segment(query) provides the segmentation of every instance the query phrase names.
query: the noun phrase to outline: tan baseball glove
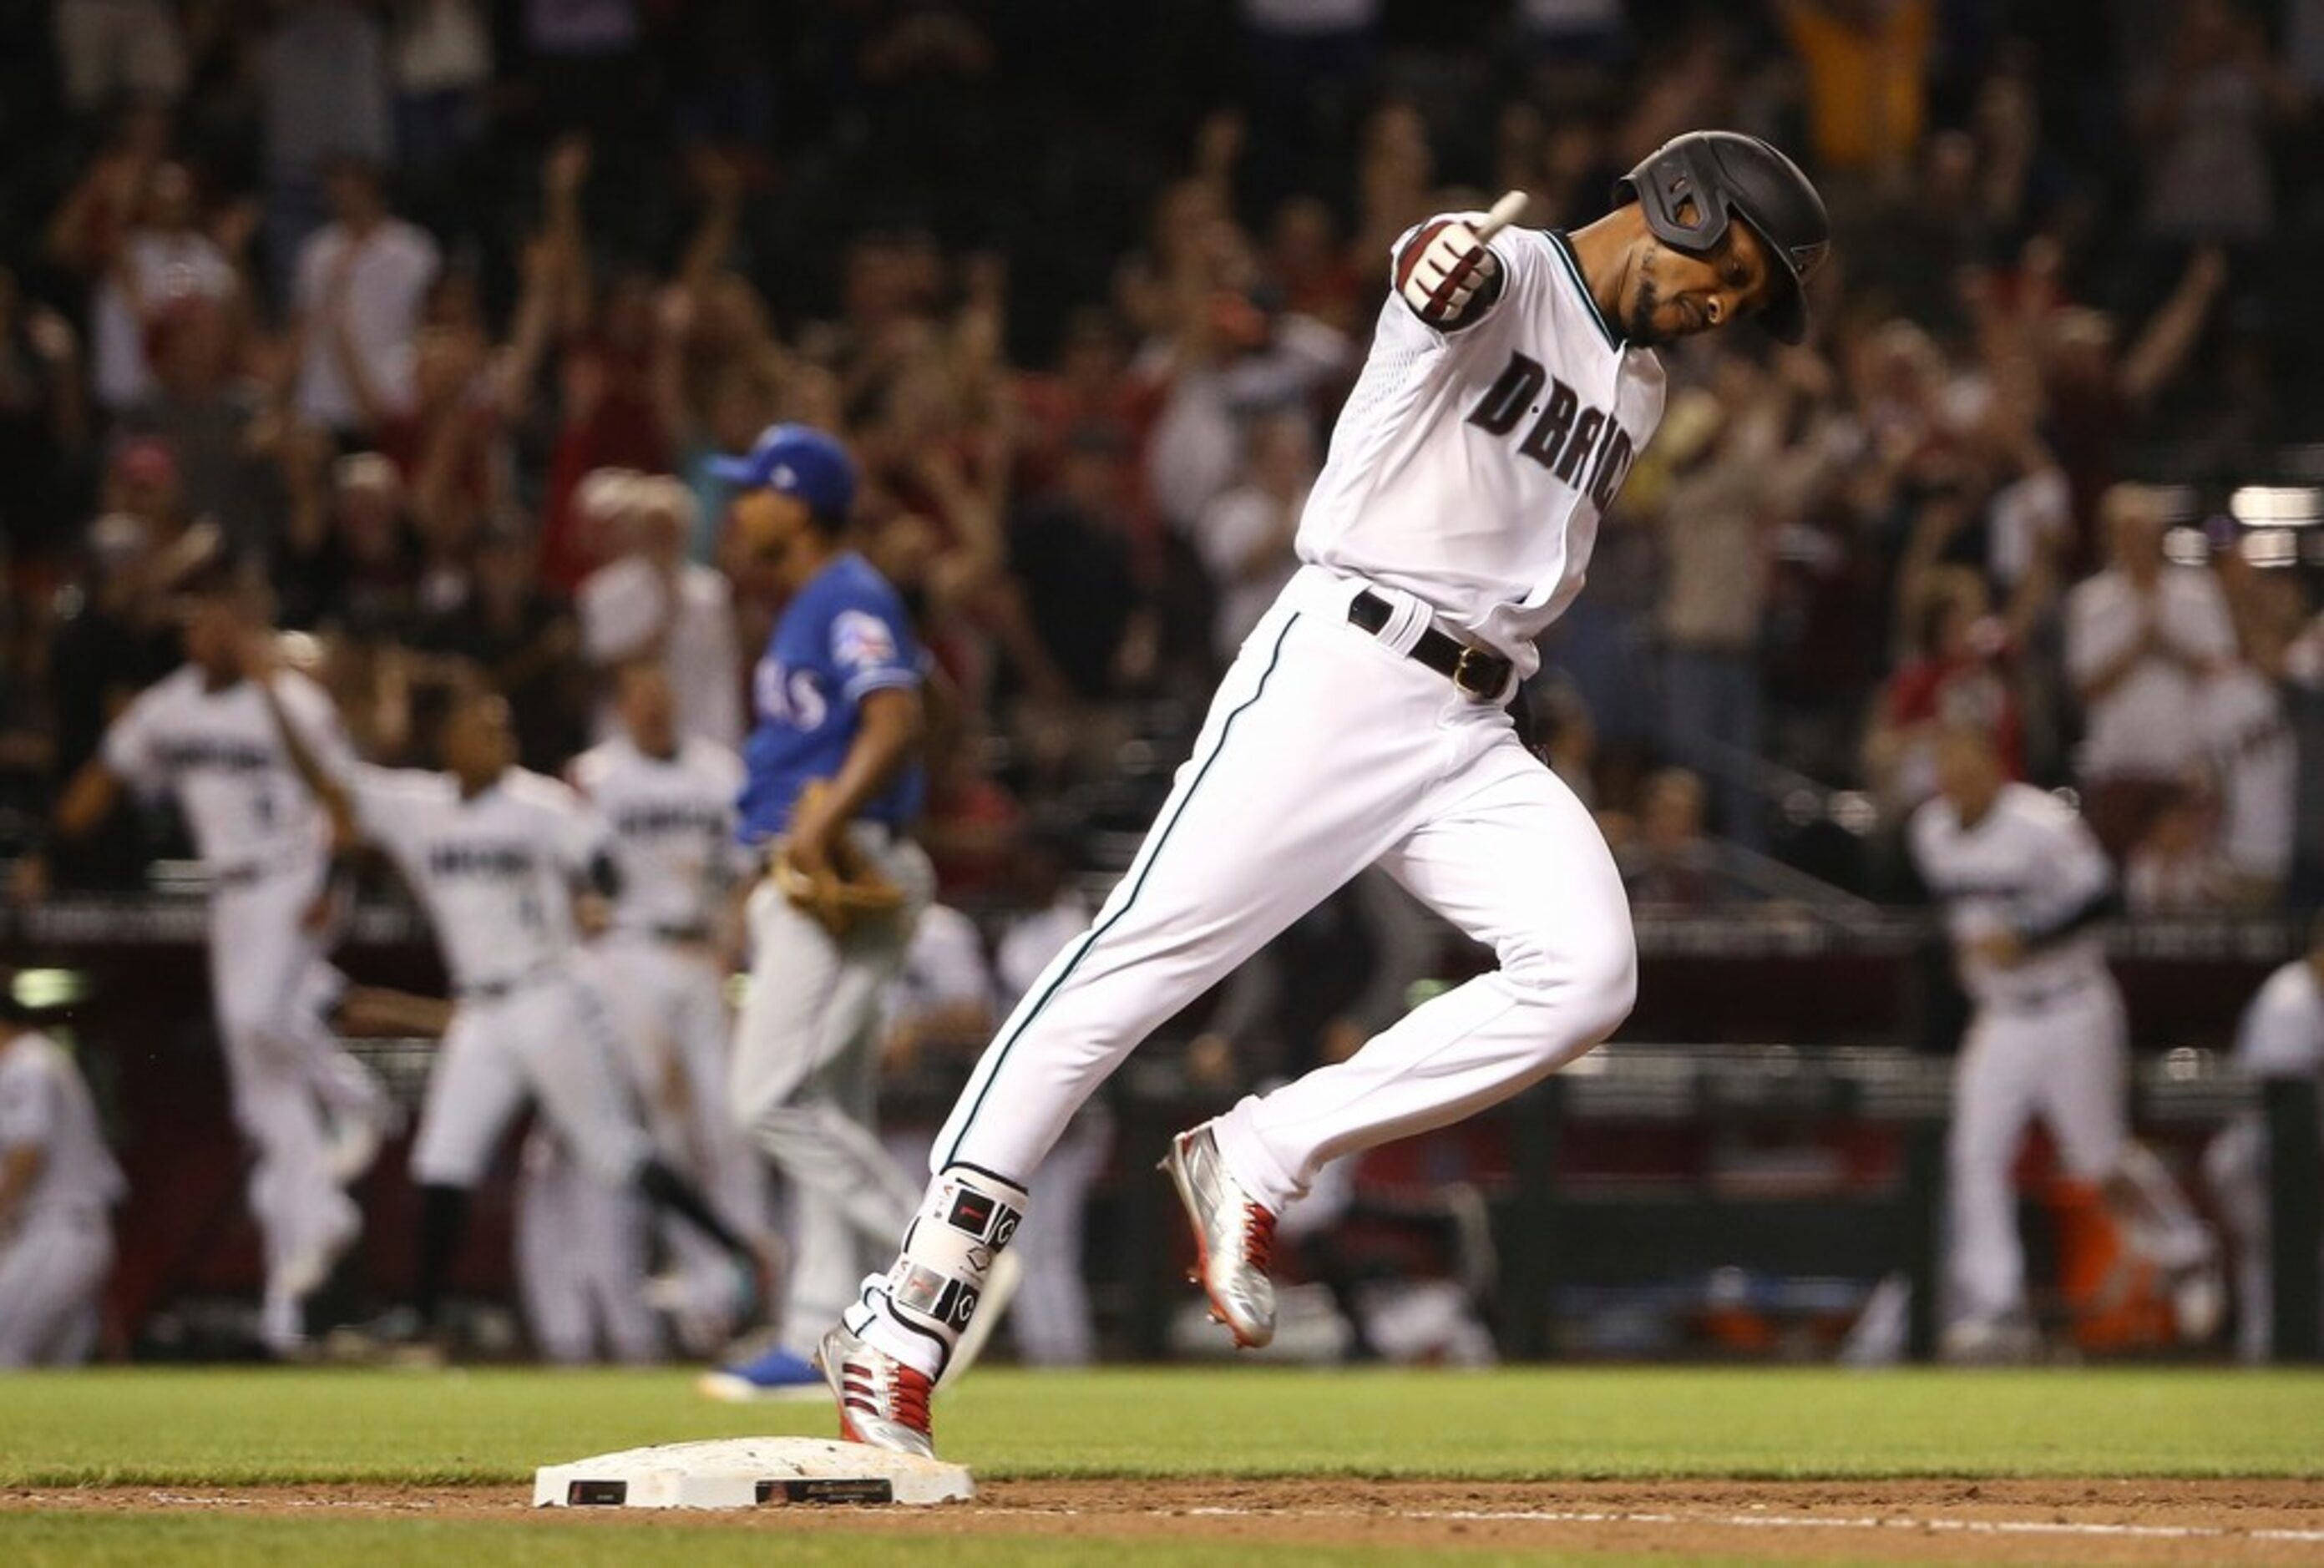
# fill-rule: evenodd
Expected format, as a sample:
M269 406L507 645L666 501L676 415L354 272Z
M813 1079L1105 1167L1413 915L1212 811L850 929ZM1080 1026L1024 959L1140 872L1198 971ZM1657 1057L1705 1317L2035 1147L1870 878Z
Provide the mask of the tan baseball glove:
M827 854L828 869L807 870L795 863L782 848L771 857L769 874L784 896L823 925L835 937L844 937L861 923L893 913L902 906L902 894L899 889L865 859L844 832L834 836ZM828 786L819 781L806 786L799 803L804 806L819 799Z

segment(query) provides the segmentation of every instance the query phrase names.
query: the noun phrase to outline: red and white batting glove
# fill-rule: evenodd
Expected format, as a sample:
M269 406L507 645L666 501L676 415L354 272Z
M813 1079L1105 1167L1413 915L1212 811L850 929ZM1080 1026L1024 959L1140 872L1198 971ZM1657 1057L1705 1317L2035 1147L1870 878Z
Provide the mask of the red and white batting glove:
M1422 229L1408 245L1399 269L1401 295L1416 314L1431 326L1443 327L1460 324L1480 290L1489 291L1498 278L1500 265L1482 237L1465 221L1453 219Z

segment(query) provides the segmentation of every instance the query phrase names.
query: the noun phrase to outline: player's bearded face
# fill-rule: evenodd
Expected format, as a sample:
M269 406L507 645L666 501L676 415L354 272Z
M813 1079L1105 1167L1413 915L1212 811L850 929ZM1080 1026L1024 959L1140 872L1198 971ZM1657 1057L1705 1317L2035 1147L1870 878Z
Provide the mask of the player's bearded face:
M1714 251L1699 255L1648 240L1639 255L1623 327L1629 341L1647 347L1698 334L1731 322L1765 300L1768 272L1760 242L1745 226L1736 222Z
M1716 325L1704 295L1716 287L1716 272L1697 259L1654 242L1646 246L1638 265L1628 313L1624 324L1626 337L1635 345L1653 346L1705 331Z

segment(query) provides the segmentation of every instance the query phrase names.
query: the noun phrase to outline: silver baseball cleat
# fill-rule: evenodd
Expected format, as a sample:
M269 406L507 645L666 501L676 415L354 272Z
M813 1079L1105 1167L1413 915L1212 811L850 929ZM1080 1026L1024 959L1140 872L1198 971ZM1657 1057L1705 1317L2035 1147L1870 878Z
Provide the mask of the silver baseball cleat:
M1173 1178L1194 1231L1198 1267L1189 1277L1205 1288L1215 1320L1227 1325L1239 1348L1259 1348L1272 1342L1276 1324L1275 1290L1268 1272L1276 1215L1241 1189L1226 1169L1209 1124L1177 1136L1160 1167Z
M870 1344L842 1324L830 1330L822 1341L816 1359L838 1404L843 1438L884 1450L934 1459L929 1405L934 1379Z

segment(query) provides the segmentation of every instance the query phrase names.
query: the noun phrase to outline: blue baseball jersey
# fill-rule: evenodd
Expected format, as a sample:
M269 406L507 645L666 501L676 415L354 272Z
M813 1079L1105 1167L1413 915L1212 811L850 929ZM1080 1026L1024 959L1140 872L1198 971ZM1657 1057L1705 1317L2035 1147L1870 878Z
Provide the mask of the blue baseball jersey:
M922 657L897 592L860 556L849 551L835 558L803 586L782 612L752 678L756 725L745 749L747 776L738 801L741 839L752 844L784 833L799 793L809 781L836 775L860 729L862 703L870 693L887 687L918 687L922 682ZM859 818L902 826L919 812L925 795L925 774L917 756L905 763L886 789L863 807Z

